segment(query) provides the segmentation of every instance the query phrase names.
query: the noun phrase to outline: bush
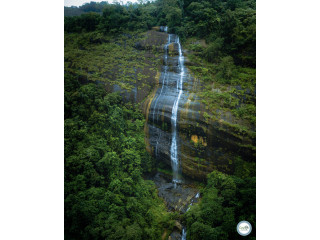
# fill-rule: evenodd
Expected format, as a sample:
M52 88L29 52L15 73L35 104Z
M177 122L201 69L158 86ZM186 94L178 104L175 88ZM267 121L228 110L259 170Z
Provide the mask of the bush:
M221 61L217 67L218 72L217 74L217 78L223 82L226 83L230 83L232 78L236 76L237 73L236 68L234 64L233 58L230 56L226 56L221 59Z
M222 55L222 51L223 43L224 40L221 38L219 38L214 41L215 42L210 43L208 47L205 49L204 54L205 59L209 62L216 63L219 61Z
M208 175L208 182L202 193L202 200L198 205L192 206L186 214L187 228L187 238L191 240L210 239L224 240L231 239L239 240L243 238L235 230L238 222L244 219L248 220L252 224L253 232L249 235L249 239L255 239L255 178L249 178L241 179L237 177L227 175L217 171L214 171Z

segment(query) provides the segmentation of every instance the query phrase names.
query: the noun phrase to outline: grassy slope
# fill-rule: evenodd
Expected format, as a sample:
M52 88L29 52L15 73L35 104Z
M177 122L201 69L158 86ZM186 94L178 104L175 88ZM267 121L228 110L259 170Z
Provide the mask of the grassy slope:
M230 79L227 80L220 76L219 72L221 67L217 64L207 62L204 58L200 57L198 52L193 50L198 46L200 41L196 41L193 39L188 39L185 46L188 50L188 57L191 62L189 68L195 76L200 79L203 87L200 92L200 96L203 97L203 103L207 104L207 109L211 111L215 116L215 110L218 109L230 110L235 117L239 120L245 120L248 122L242 122L246 125L255 125L255 101L256 71L254 68L248 68L237 66L235 66L231 75Z
M244 130L252 132L255 132L256 112L256 98L255 94L256 78L256 70L253 68L248 68L236 66L232 70L231 77L227 80L220 76L221 65L207 62L204 58L200 57L198 52L194 50L199 46L201 41L193 39L187 39L185 46L188 50L187 56L189 60L188 68L189 68L194 76L199 79L201 83L201 87L197 89L197 93L205 107L207 111L203 116L208 120L220 120L222 113L228 113L232 118L234 123ZM205 44L202 44L201 48L205 48Z

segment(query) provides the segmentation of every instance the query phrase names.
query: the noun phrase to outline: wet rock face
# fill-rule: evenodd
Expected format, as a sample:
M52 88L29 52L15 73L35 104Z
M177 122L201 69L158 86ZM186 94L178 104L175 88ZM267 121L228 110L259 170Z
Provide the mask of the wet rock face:
M140 41L135 44L135 48L141 50L152 50L163 53L164 50L163 45L166 43L167 39L167 33L154 31L148 31L146 34L145 39L144 39Z
M129 58L123 58L123 60L120 64L113 68L109 69L108 74L103 75L105 78L111 80L104 83L108 92L119 92L122 96L124 101L134 103L143 103L148 96L152 93L158 83L160 75L160 69L163 53L163 47L167 40L167 34L162 32L152 30L147 32L141 37L135 36L136 42L130 43L130 48L134 52L134 56ZM126 41L119 41L119 46L124 49L126 49ZM124 38L130 39L133 37L123 33ZM121 59L125 53L122 55L114 57ZM117 80L116 83L112 80Z
M168 240L181 240L182 238L181 233L176 230L174 230L170 235L168 238Z
M179 93L177 85L181 79L181 72L183 72L182 81L182 91L178 107L177 122L177 140L178 157L180 165L180 173L185 176L200 180L205 180L207 174L215 169L231 174L234 170L234 162L239 156L248 161L254 161L255 157L255 151L251 148L255 143L255 138L244 133L236 132L239 130L232 127L234 120L231 115L222 111L221 118L213 122L207 122L203 114L206 110L196 93L201 86L199 82L191 76L190 72L185 66L181 66L179 58L179 50L177 47L177 36L171 33L168 37L167 45L164 51L164 59L158 84L155 90L146 101L144 111L147 121L145 128L147 149L151 153L160 161L165 161L170 167L172 164L172 121L173 107Z
M171 56L179 55L179 51L178 44L176 43L170 43L168 46L168 54Z
M185 213L188 209L191 202L196 202L197 200L196 196L199 190L186 183L182 184L174 185L170 176L167 176L161 173L157 173L152 179L155 183L157 187L158 191L158 195L165 200L167 207L168 211L173 211L181 213ZM176 223L176 227L181 233L182 226Z
M221 117L217 121L207 122L203 114L207 111L197 95L197 91L201 88L200 82L192 77L187 67L190 63L186 57L180 58L183 51L176 35L166 33L164 27L158 27L154 30L148 31L143 38L133 44L138 58L144 59L139 64L132 59L131 69L123 80L132 83L132 89L126 89L118 82L117 84L110 82L105 83L108 91L121 93L126 102L139 103L146 119L145 129L147 150L160 161L165 162L168 166L172 166L172 150L173 128L172 124L173 108L181 89L183 90L180 95L175 126L177 134L175 140L179 165L178 174L200 180L205 180L208 173L215 169L231 174L235 168L235 161L239 155L246 161L254 161L255 152L251 146L255 146L255 138L240 132L229 124L235 123L231 115L221 109ZM108 79L115 79L116 75L111 68ZM178 82L182 82L181 86L177 87ZM154 62L158 63L155 68Z

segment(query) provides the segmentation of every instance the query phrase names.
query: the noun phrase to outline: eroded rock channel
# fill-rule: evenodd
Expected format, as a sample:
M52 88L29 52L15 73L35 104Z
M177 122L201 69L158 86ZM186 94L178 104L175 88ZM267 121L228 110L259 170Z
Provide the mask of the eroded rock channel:
M172 171L172 177L158 173L151 179L155 182L159 192L159 196L163 198L167 205L169 211L177 211L182 214L188 210L190 203L196 201L199 195L198 190L192 186L190 182L182 177L181 160L181 147L179 134L178 117L180 106L186 104L188 97L188 89L185 84L193 85L193 79L184 64L184 58L180 41L178 36L174 34L168 34L168 38L167 42L164 46L164 55L163 64L158 87L148 109L148 117L147 126L149 139L148 140L149 146L153 151L155 157L159 160L165 159L170 160ZM185 239L185 228L179 223L177 229L170 234L169 239ZM163 32L167 32L167 27L162 27Z

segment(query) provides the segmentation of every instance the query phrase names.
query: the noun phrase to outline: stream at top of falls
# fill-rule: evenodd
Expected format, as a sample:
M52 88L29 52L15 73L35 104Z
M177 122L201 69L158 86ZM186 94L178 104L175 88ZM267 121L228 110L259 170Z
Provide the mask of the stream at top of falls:
M152 179L155 183L158 189L158 195L164 199L167 205L168 211L176 211L182 214L189 210L190 206L199 199L199 190L195 188L191 181L182 177L181 160L181 150L179 134L179 112L180 106L186 102L188 97L188 91L184 84L189 82L192 83L192 79L187 69L184 64L184 58L182 48L179 37L174 34L168 34L167 42L164 46L164 53L163 64L159 80L159 84L150 106L148 121L149 137L149 143L152 148L155 158L159 161L164 161L171 165L172 172L172 176L158 172ZM171 239L186 239L186 227L184 226L179 233L176 231L171 234ZM168 27L162 27L161 30L167 33Z

